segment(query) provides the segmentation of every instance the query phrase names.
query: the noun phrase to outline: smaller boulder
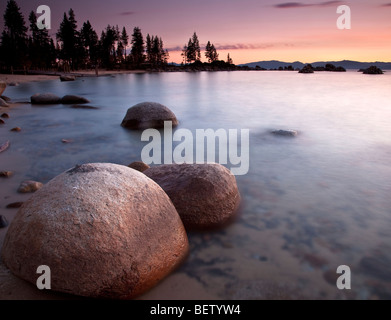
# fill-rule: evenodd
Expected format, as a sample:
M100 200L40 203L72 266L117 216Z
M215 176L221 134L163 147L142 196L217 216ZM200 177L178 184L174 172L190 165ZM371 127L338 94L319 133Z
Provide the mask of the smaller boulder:
M121 125L126 128L133 129L164 128L164 121L171 121L173 127L178 126L178 121L174 113L168 108L158 103L150 102L145 102L136 105L128 109L127 113Z
M0 125L5 124L4 120L2 119L0 119Z
M26 182L22 182L22 183L18 189L18 192L21 193L33 193L37 191L43 187L43 184L39 182L33 181L24 181Z
M9 131L14 132L20 132L23 130L19 127L14 127L16 128L13 128Z
M9 119L10 117L8 113L3 113L0 117L4 119Z
M144 172L145 175L156 182L167 194L170 198L178 212L186 229L189 230L201 230L218 228L224 226L231 221L236 215L241 199L235 177L228 169L219 164L174 164L170 165L163 165L151 168Z
M61 103L61 98L53 94L48 93L46 94L36 94L31 97L31 103L35 105L44 105L57 104Z
M64 104L81 104L88 103L91 102L87 99L83 97L75 95L66 95L61 99L61 103Z

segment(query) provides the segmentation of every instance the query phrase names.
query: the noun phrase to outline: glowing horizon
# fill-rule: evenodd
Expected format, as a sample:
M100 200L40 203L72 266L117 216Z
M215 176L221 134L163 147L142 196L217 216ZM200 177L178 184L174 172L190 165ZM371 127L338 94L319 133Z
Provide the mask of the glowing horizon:
M240 64L265 60L279 60L289 62L300 61L306 63L323 60L327 61L338 60L354 60L364 62L391 61L391 0L373 0L338 1L306 0L298 2L263 0L234 0L216 1L200 0L193 6L181 0L168 0L163 3L157 0L136 1L118 0L111 0L108 5L106 1L78 0L71 0L64 2L57 0L48 0L44 2L52 9L52 27L51 34L54 38L64 13L71 8L75 11L79 29L85 21L89 20L99 36L101 32L108 24L112 25L125 26L130 35L135 26L140 26L144 36L148 34L159 35L163 39L165 48L170 49L170 62L182 63L180 51L194 32L197 32L202 47L210 40L217 48L220 59L225 60L229 52L235 64ZM352 13L352 30L339 30L336 25L338 17L337 7L342 4L350 6ZM40 0L16 0L22 11L28 26L28 13L44 3ZM3 28L3 16L7 0L0 3L0 24ZM203 62L206 59L202 53Z

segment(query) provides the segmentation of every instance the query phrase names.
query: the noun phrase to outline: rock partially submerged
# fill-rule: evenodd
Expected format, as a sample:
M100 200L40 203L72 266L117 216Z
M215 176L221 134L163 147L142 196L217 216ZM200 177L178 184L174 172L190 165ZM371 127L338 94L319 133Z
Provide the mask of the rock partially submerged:
M177 267L188 254L188 243L187 236L179 216L169 198L158 185L141 173L126 167L112 164L86 164L73 168L56 177L30 198L17 213L6 234L2 251L2 257L5 264L15 275L34 284L37 280L37 267L41 265L51 266L51 290L89 297L121 299L130 299L148 290Z
M83 97L75 95L66 95L61 99L61 103L64 104L83 104L91 102L87 99Z
M314 73L314 67L313 69L312 65L309 64L305 66L299 71L299 73L308 74Z
M56 95L49 93L45 93L47 94L36 94L31 97L31 103L35 105L43 105L58 104L61 102L61 98Z
M4 142L6 143L0 144L0 153L5 151L9 148L10 144L10 142L8 141Z
M9 171L1 171L0 173L0 177L3 178L10 178L13 174L13 172Z
M4 99L0 98L0 107L9 107L9 105Z
M23 182L22 182L18 189L18 192L21 193L33 193L37 191L43 187L43 184L39 182L33 181L25 181Z
M73 105L69 108L78 109L93 110L97 110L100 108L96 107L87 105L83 105L75 104L77 105Z
M67 82L74 81L76 80L75 76L60 76L61 83L62 82Z
M236 180L229 170L218 164L174 164L154 167L144 171L144 174L157 182L168 195L175 206L187 230L198 230L221 227L230 221L235 215L240 203L241 198L237 187Z
M292 130L275 130L271 132L273 135L285 137L297 137L298 135L298 131Z
M372 66L368 68L363 70L363 74L384 74L384 72L379 68L375 66Z
M136 105L128 109L127 113L121 125L126 128L133 129L164 128L164 121L171 121L173 127L178 126L178 121L175 115L171 110L164 106L158 103L150 102L145 102Z

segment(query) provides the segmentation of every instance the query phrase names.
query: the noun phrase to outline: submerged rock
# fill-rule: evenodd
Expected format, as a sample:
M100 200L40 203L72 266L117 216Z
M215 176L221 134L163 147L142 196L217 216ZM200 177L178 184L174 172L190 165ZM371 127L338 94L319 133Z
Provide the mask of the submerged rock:
M36 94L31 97L31 103L34 104L40 105L57 104L61 103L61 98L53 94L47 93L45 94Z
M141 173L124 166L109 164L84 164L67 171L53 179L27 201L18 212L7 232L2 250L2 257L5 264L15 275L34 284L37 280L36 268L41 265L48 265L51 269L51 290L89 297L120 299L130 299L148 290L177 267L188 254L188 242L187 235L179 216L169 198L158 185Z
M12 99L6 96L2 96L4 95L0 96L0 98L6 102L10 102L11 100Z
M81 105L75 104L77 105L73 105L69 108L78 109L82 109L93 110L97 110L100 108L96 107L87 105Z
M25 181L23 182L22 182L18 189L18 192L21 193L33 193L37 191L43 187L43 184L39 182L33 181Z
M164 106L158 103L150 102L145 102L136 105L128 109L127 113L121 124L123 127L131 129L164 128L164 121L171 121L173 127L178 126L178 121L175 115L171 110Z
M368 68L363 70L363 73L366 74L384 74L384 72L379 68L375 66L372 66Z
M218 164L175 164L171 165L163 165L151 168L143 173L159 184L168 195L172 201L187 229L203 229L214 228L222 226L231 220L235 215L240 203L241 198L237 187L236 180L229 170Z
M9 204L5 207L8 209L11 209L20 208L23 204L25 202L15 202L13 203Z
M140 161L141 162L135 162L131 163L128 167L138 171L141 172L143 172L150 168L150 166L146 164L145 163Z
M14 127L16 128L13 128L9 131L14 132L20 132L23 130L19 127Z
M5 178L10 178L13 174L13 172L9 171L1 171L0 173L0 177Z
M67 82L74 81L77 79L73 76L60 76L61 83L62 82Z
M4 99L0 98L0 107L9 107L9 105Z
M5 124L4 120L2 119L0 119L0 124Z
M87 99L83 97L75 95L66 95L61 99L61 103L64 104L81 104L88 103L91 102Z
M298 131L292 130L275 130L271 132L273 135L287 137L294 137L298 136Z
M6 143L0 144L0 153L5 151L9 148L10 144L10 142L8 141L4 142Z

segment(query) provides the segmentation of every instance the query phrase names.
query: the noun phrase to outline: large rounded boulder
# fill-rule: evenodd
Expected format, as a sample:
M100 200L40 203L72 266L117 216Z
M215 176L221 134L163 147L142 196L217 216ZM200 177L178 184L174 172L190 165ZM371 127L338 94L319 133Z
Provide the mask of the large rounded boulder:
M141 173L128 167L111 164L85 164L74 168L54 178L24 203L11 224L6 235L2 251L2 258L6 266L17 276L35 284L38 278L37 268L42 265L49 266L51 271L51 290L90 297L121 299L130 299L148 290L177 267L188 254L188 240L184 227L176 210L168 197L158 185Z
M171 121L173 127L178 126L178 121L174 113L168 108L158 103L150 102L145 102L136 105L128 109L127 113L121 124L124 128L134 129L163 128L165 121Z
M228 223L235 215L239 206L241 198L239 193L234 175L227 169L221 165L217 164L174 164L154 167L144 171L144 174L159 184L168 195L172 201L180 216L187 230L200 230L220 227Z

